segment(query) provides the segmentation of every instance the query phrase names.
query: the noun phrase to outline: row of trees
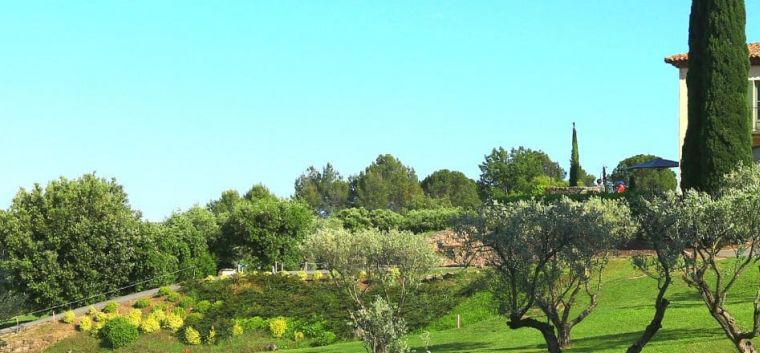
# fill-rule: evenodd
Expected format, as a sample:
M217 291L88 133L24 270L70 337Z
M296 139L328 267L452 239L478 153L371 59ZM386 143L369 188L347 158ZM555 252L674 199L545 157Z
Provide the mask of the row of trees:
M508 150L500 147L493 149L479 166L481 173L478 181L470 179L460 172L446 169L435 171L420 182L414 170L389 154L381 155L362 172L345 180L329 163L320 170L311 165L295 182L295 198L306 202L318 215L327 216L343 209L354 207L370 210L386 209L401 213L414 209L450 207L474 210L487 200L504 200L512 196L543 195L545 188L568 186L565 170L542 151L521 147ZM658 157L651 155L636 155L620 162L609 178L616 180L635 181L634 190L649 191L661 191L674 190L676 186L675 173L669 170L645 170L629 171L627 167ZM584 170L578 162L577 140L574 128L573 158L576 162L571 162L571 186L594 186L596 178Z

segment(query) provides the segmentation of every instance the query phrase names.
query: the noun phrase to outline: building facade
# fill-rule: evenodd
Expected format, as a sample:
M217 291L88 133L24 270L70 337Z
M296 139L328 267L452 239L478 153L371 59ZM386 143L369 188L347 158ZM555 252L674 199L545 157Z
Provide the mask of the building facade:
M748 98L752 113L753 139L752 143L754 159L760 161L760 42L748 44L750 64L751 64L748 80ZM679 69L679 133L678 138L679 143L678 153L680 162L688 121L688 96L687 91L686 78L688 71L688 54L683 53L666 57L665 62Z

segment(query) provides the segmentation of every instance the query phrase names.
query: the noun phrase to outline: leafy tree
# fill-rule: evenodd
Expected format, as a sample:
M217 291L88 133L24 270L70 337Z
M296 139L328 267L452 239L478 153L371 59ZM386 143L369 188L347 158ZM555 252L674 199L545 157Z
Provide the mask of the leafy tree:
M295 182L295 198L303 201L310 205L319 215L328 216L341 209L346 207L348 200L349 185L333 167L329 162L321 172L311 165Z
M95 294L111 291L137 280L145 279L144 274L136 272L136 264L144 260L139 257L148 241L141 235L140 214L130 208L126 194L123 189L115 180L107 181L92 174L87 174L78 179L70 180L62 178L51 182L44 188L37 184L29 191L22 189L16 194L8 211L0 220L0 246L5 254L2 267L10 277L15 288L27 295L30 303L37 306L48 306L85 298Z
M573 123L572 144L570 164L569 181L569 185L572 187L579 186L580 176L580 167L578 146L576 129L575 127L575 123Z
M609 177L614 181L621 180L625 180L629 190L648 192L663 192L676 189L677 183L675 173L669 169L648 169L628 170L629 167L655 159L659 157L653 155L643 154L639 154L627 158L619 162L617 166Z
M235 190L228 190L223 192L218 200L213 200L207 204L207 209L213 213L217 217L223 219L233 212L237 203L241 200L239 193Z
M263 266L273 265L276 261L293 265L300 262L298 246L312 227L313 221L312 211L307 205L298 201L289 201L266 197L261 199L245 200L237 203L233 211L221 226L222 240L224 247L223 253L230 257L223 262L230 263L241 261L249 261L253 264Z
M439 200L449 206L466 208L467 209L473 209L480 206L480 200L477 191L477 185L475 181L466 177L462 172L456 171L451 171L447 169L443 169L434 172L428 176L421 182L421 186L426 196Z
M485 157L485 161L480 165L481 175L478 183L478 191L482 200L499 200L511 195L528 195L534 190L534 178L541 176L547 176L553 179L563 180L566 173L557 163L553 161L543 151L535 151L521 146L508 152L501 147L493 149L491 153Z
M251 187L246 193L243 198L247 200L253 201L261 199L277 199L277 197L273 194L271 192L267 187L259 183Z
M422 197L423 193L414 170L404 165L397 159L389 154L379 155L375 161L357 176L351 179L350 188L350 198L353 205L357 207L363 207L370 210L383 208L398 211L407 208L417 198Z
M682 152L682 189L693 188L709 192L717 191L724 174L730 171L740 162L748 165L753 159L751 149L751 126L747 101L747 80L750 66L745 34L746 14L743 0L692 0L689 30L689 69L686 80L688 91L688 124Z
M501 309L508 317L507 325L512 329L527 327L536 329L542 333L550 353L559 352L570 345L572 328L586 318L596 308L601 288L601 276L607 262L608 250L628 236L633 228L628 207L618 200L605 200L593 198L581 203L563 197L557 203L545 204L535 200L514 202L505 205L497 204L485 208L479 224L465 229L473 244L481 244L491 252L490 259L503 289L496 294L501 303ZM544 322L528 315L533 308L537 308L547 317ZM579 295L586 295L585 300L580 300Z
M195 270L189 270L178 273L178 280L189 279L194 273L199 279L216 273L216 266L213 256L209 253L208 240L217 238L220 231L213 214L206 210L195 207L183 213L175 213L164 222L161 237L158 241L159 251L166 254L171 254L177 261L177 270L181 270L193 268Z
M362 336L366 348L373 353L404 352L405 345L402 336L405 331L403 320L404 305L408 297L413 294L422 277L431 269L439 263L438 257L425 239L409 232L396 231L382 232L376 229L368 229L352 232L342 228L324 227L309 236L302 247L315 261L325 263L332 274L332 281L351 298L357 310L350 313L354 324L359 330L365 332ZM375 286L379 287L380 299L367 298L366 288L362 282L368 278Z
M592 186L596 185L596 177L592 174L590 174L581 167L579 167L579 176L578 178L579 182L578 186Z

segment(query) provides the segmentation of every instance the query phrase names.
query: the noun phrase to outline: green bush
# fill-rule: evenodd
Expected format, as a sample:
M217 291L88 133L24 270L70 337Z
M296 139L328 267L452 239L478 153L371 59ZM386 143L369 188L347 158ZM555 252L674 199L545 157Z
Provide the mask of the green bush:
M166 295L166 300L173 303L177 302L181 299L181 295L177 292L172 291Z
M252 332L250 331L260 330L264 329L268 327L267 321L257 315L256 317L246 319L242 319L236 320L246 332Z
M160 297L168 296L170 293L174 292L170 287L164 286L165 287L160 287L157 293L157 296Z
M97 307L96 309L93 305L89 305L91 306L88 306L88 315L93 316L95 316L98 312Z
M185 318L187 315L187 310L181 307L176 307L172 309L172 314L174 314L180 317Z
M369 217L373 227L377 228L384 231L388 231L392 229L398 229L402 224L404 220L403 216L393 211L386 209L377 209L370 211Z
M141 298L136 301L133 306L135 308L141 309L146 308L150 306L150 300L146 298Z
M104 343L107 347L118 348L125 346L137 339L139 333L136 327L129 323L126 318L117 318L106 323L100 333Z
M195 303L195 299L189 296L184 296L179 300L178 305L178 306L183 308L186 309L190 309Z
M200 313L194 312L190 314L185 318L185 325L190 326L195 326L199 325L202 321L204 317L204 315Z
M82 332L89 332L91 331L93 327L93 323L91 318L87 316L83 316L80 320L78 325L78 329Z
M333 343L337 340L337 338L336 334L330 331L326 331L324 332L323 332L317 337L312 341L312 345L317 346L324 346L329 345Z
M119 306L119 304L115 302L108 302L104 307L102 311L105 313L114 313L118 310Z
M363 229L368 228L372 226L372 222L370 216L369 211L363 208L347 208L340 211L336 213L335 217L342 221L343 227L350 230Z
M201 300L195 304L195 306L193 309L194 312L203 313L207 311L211 308L211 304L210 301L206 300Z
M415 233L420 233L432 231L439 231L454 227L465 214L465 212L458 208L440 208L436 209L423 209L410 211L405 214L402 229L411 231Z

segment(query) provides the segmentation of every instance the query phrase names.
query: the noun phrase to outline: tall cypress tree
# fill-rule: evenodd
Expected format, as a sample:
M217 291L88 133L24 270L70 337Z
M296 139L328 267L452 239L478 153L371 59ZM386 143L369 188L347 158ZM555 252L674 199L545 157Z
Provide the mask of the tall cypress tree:
M575 127L575 123L573 122L572 146L570 163L569 182L569 186L578 186L578 183L580 175L579 152L578 151L577 135Z
M746 13L743 0L693 0L690 17L688 71L686 82L688 90L688 124L682 152L682 189L692 188L710 192L716 190L723 176L741 162L747 164L752 162L750 113L747 106L747 82L750 63L745 34Z

